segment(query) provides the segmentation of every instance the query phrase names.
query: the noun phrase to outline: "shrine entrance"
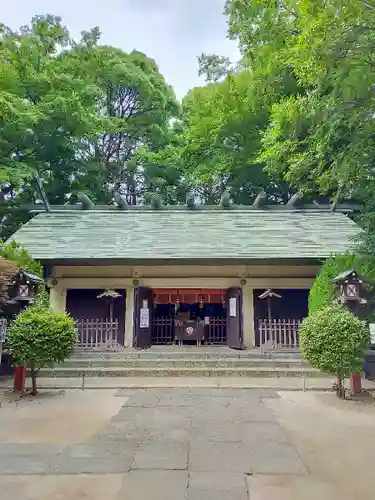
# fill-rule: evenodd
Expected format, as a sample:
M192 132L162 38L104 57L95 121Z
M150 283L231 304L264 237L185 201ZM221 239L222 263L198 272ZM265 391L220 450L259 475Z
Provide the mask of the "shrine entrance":
M134 343L135 347L149 347L153 345L228 345L235 348L242 347L242 290L237 288L225 289L161 289L137 288L135 292Z

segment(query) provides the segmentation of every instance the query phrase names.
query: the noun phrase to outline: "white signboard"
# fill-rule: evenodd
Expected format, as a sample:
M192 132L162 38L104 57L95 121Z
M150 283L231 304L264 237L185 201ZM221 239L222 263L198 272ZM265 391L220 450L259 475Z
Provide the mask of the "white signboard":
M143 301L143 309L148 309L148 300L146 299L144 300Z
M0 318L0 343L5 341L7 330L7 320L4 318Z
M234 317L238 316L237 315L237 299L234 297L229 299L229 316Z
M370 330L371 344L375 344L375 323L370 323L369 326Z
M140 311L140 328L148 328L149 326L149 316L150 318L149 309L147 308L142 308Z
M204 317L204 323L205 325L209 325L210 321L210 320L209 316L205 316L207 317Z

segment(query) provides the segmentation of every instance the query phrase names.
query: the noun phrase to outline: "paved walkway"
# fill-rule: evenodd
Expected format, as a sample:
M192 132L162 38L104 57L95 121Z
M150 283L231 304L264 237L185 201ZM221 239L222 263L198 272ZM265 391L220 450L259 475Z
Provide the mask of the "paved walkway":
M372 398L367 406L357 408L353 402L338 402L333 394L297 393L278 393L270 389L175 389L73 391L51 393L36 399L25 398L18 402L9 403L5 401L0 409L0 500L80 500L86 498L92 500L223 500L343 500L355 498L370 500L374 499L375 483L373 469L375 458L375 409Z

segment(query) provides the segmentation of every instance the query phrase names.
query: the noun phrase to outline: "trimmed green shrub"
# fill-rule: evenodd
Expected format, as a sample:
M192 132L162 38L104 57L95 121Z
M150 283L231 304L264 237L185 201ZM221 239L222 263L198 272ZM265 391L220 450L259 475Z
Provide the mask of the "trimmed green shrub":
M32 395L37 394L36 380L37 374L40 368L53 365L54 363L61 362L72 354L76 336L76 328L73 320L69 315L64 312L56 311L47 306L45 297L41 296L34 305L32 305L19 314L10 327L8 337L8 341L15 364L19 366L27 366L30 370L32 381Z
M375 257L348 253L332 255L325 261L311 288L309 296L309 314L314 313L320 309L332 303L335 293L335 285L330 282L341 273L350 269L354 269L360 274L375 282Z
M300 329L300 345L302 356L314 367L322 371L337 377L338 396L344 397L344 378L352 374L363 370L365 352L370 343L370 335L367 323L361 320L346 309L336 303L334 303L319 310L305 318Z

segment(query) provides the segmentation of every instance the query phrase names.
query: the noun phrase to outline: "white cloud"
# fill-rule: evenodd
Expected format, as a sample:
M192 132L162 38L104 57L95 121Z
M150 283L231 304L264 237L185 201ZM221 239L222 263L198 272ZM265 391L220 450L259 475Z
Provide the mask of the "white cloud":
M226 39L226 20L223 14L224 0L107 0L103 2L95 2L91 0L33 0L14 0L2 6L1 21L14 29L29 22L33 15L49 13L62 16L73 36L78 36L82 30L87 30L94 26L99 26L102 32L102 43L113 45L129 51L135 48L155 59L167 81L173 86L178 97L182 98L190 88L204 83L198 76L197 56L203 52L216 53L238 59L238 52L234 43Z

